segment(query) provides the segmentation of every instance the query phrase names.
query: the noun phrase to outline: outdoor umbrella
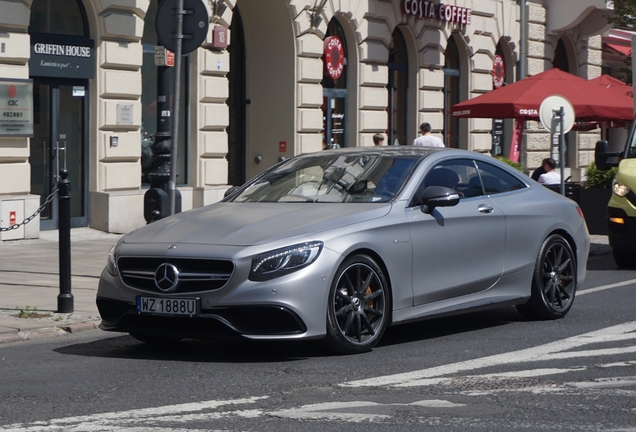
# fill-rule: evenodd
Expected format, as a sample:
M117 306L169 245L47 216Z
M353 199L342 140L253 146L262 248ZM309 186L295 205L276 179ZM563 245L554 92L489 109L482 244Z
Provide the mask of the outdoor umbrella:
M628 120L632 120L634 113L634 105L633 98L584 79L557 69L551 69L457 104L452 107L452 116L458 118L510 118L538 120L540 103L547 97L553 95L559 95L565 97L573 105L577 121Z
M609 75L605 74L590 80L588 82L597 84L626 95L631 97L633 94L633 88L622 81Z

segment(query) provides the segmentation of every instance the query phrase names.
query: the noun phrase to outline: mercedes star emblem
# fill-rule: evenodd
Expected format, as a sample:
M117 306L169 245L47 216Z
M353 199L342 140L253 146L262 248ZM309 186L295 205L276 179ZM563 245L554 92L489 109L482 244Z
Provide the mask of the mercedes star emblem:
M167 263L162 263L157 269L155 273L155 283L158 289L164 292L171 292L175 290L179 281L179 271L173 264Z

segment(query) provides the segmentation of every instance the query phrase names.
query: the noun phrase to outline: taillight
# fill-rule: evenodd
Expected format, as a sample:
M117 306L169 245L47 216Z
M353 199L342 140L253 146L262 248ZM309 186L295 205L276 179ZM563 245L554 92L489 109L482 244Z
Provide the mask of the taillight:
M579 215L584 219L585 219L585 217L580 207L578 206L576 206L576 209Z

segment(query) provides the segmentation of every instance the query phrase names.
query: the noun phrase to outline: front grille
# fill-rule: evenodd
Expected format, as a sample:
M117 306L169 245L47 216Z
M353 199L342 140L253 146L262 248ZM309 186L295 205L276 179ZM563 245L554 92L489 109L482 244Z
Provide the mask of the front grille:
M120 257L117 264L122 280L126 285L149 292L162 292L155 283L155 272L161 264L166 263L174 265L179 270L179 281L174 292L185 293L198 292L218 289L225 285L234 271L234 264L231 260L216 259L149 257Z

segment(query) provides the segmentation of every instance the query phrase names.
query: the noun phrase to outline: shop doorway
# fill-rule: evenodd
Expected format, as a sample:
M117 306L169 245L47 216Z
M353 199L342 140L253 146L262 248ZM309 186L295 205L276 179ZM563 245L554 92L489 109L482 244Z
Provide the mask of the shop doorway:
M335 89L323 88L323 108L324 130L324 148L340 148L346 146L345 115L347 111L347 89Z
M228 152L226 158L228 162L228 185L239 186L247 181L246 166L246 142L247 138L246 129L247 106L248 102L246 94L246 56L243 24L239 9L235 7L230 28L232 37L228 50L230 58L230 70L228 74L229 88L228 106L229 112L228 141Z
M31 194L40 195L40 203L44 204L49 196L55 191L57 185L59 170L64 168L68 169L71 186L71 227L87 226L88 186L86 177L88 140L87 130L88 106L88 80L34 79L33 91L34 107L34 135L31 140L30 151L31 175ZM54 197L45 207L40 214L40 230L58 229L58 199Z

